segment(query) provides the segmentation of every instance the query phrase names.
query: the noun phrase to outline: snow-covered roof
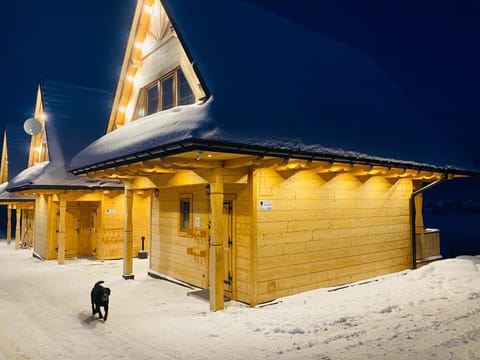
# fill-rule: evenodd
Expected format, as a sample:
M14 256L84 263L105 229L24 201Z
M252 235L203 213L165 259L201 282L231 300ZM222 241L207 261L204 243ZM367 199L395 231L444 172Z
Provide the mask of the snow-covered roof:
M93 142L73 158L69 168L77 174L91 169L108 167L112 164L136 161L140 158L157 155L165 150L192 141L202 141L206 144L234 144L261 149L265 152L281 149L293 156L299 152L306 152L313 157L331 154L336 157L390 162L394 161L405 164L425 164L437 169L452 169L473 168L471 164L464 163L464 157L448 145L425 120L422 114L369 55L256 6L239 0L209 0L198 2L183 0L161 0L209 98L206 103L186 106L150 116L126 125Z
M85 177L74 175L65 171L65 169L61 163L57 164L55 162L48 162L39 163L20 172L16 177L9 181L7 188L8 191L16 191L38 189L122 189L124 185L117 181L108 181L96 179L92 179Z
M46 117L45 123L50 161L39 163L22 171L8 182L7 191L16 191L28 189L51 188L123 188L122 184L114 181L106 182L102 180L79 177L67 172L70 161L73 155L94 139L101 135L104 127L104 120L108 114L111 98L110 94L100 90L64 83L52 81L44 81L40 85Z
M0 204L3 203L22 202L26 202L35 201L35 196L29 195L20 194L16 194L6 191L7 185L8 187L8 182L3 182L5 183L0 184Z

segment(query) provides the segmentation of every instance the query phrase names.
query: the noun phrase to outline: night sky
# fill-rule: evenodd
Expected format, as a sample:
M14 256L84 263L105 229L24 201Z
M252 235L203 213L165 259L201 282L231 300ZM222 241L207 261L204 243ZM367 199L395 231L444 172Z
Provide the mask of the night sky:
M113 97L125 49L136 4L136 0L90 0L74 1L52 0L3 1L0 10L0 23L3 49L0 63L3 70L1 105L3 112L0 122L0 130L7 129L10 164L10 177L26 167L30 137L23 132L23 122L33 115L38 83L42 78L97 88L111 92Z
M473 0L454 1L380 1L250 0L306 26L368 53L400 88L444 137L445 142L456 147L480 167L480 148L477 141L480 116L480 2ZM94 0L72 1L48 0L23 0L2 3L0 24L4 50L1 57L3 90L0 99L3 111L0 123L2 129L8 128L11 163L10 170L12 175L25 167L28 139L22 128L23 121L33 114L37 83L41 79L50 79L103 89L114 93L135 7L136 0Z

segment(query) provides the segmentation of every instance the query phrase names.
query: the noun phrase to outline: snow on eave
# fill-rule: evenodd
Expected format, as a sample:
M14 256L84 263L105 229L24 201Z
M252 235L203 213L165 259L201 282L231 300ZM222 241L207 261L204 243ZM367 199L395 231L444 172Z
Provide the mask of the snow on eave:
M96 179L91 179L84 177L71 174L66 172L62 165L56 165L47 161L33 166L24 170L10 181L7 190L13 192L28 190L53 189L69 189L74 190L91 189L123 189L124 187L122 183L118 181L107 181Z
M211 117L211 106L213 102L213 97L206 102L189 105L181 106L165 111L156 113L130 123L103 136L86 147L75 156L70 163L69 172L85 168L98 163L104 163L114 159L127 157L150 150L158 148L166 144L173 143L196 137L203 138L206 133L215 133L214 121Z
M19 202L31 202L35 201L35 197L34 196L26 195L15 194L8 191L6 189L8 186L8 182L5 182L0 185L0 204L5 204Z

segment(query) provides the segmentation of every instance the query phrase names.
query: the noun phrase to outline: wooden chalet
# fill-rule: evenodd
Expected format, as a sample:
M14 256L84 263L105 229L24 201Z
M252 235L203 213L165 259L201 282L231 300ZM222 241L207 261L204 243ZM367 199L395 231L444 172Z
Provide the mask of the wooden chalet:
M34 118L41 123L42 129L39 133L32 135L27 168L21 172L8 183L7 190L17 196L24 195L35 196L33 231L33 247L34 255L42 259L51 260L55 259L62 265L67 257L92 256L99 259L114 259L123 257L124 186L117 180L107 181L82 177L69 174L66 170L72 155L101 133L103 127L102 118L108 114L112 96L101 91L63 83L50 81L41 83L38 88ZM144 221L143 214L137 224L139 230ZM141 233L148 238L149 233ZM87 128L87 134L82 135Z
M166 275L208 290L211 311L223 309L225 296L254 306L284 296L317 288L343 284L416 266L418 255L440 256L438 242L427 255L422 244L429 235L424 233L422 217L422 191L445 180L474 174L459 167L444 166L450 159L437 148L435 153L425 139L433 140L434 134L425 137L419 116L401 93L367 55L245 2L216 0L197 2L182 0L138 0L106 133L75 156L69 170L76 175L123 181L126 193L124 277L133 276L132 261L136 229L133 221L137 209L145 206L144 202L136 203L137 193L147 197L145 212L150 228L150 273L154 276ZM414 133L406 123L415 123ZM399 129L392 136L392 126Z
M7 231L6 238L7 244L11 244L12 226L12 212L15 211L15 248L18 249L21 247L32 247L33 235L32 229L33 221L34 196L12 194L6 190L9 177L8 162L7 134L5 130L3 141L0 170L0 205L3 205L7 207Z

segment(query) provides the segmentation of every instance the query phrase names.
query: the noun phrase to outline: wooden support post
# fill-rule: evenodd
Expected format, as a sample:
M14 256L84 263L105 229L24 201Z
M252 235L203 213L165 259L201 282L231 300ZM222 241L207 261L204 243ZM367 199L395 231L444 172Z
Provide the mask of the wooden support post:
M132 220L133 198L133 191L128 189L126 185L125 190L125 214L124 237L123 264L123 279L134 279L133 268L133 247Z
M11 233L12 229L11 218L11 212L12 210L11 205L8 205L7 214L7 244L10 244L11 242Z
M17 205L16 212L16 223L15 242L15 248L16 250L19 249L21 241L21 215L22 209L19 209Z
M65 241L66 219L66 211L67 205L65 199L60 199L59 212L58 234L57 237L57 260L58 264L65 264Z
M220 172L216 171L213 175L210 185L211 224L210 236L209 279L209 291L210 311L224 310L224 288L223 284L224 278L224 251L223 247L226 230L222 219L224 194L223 193L223 178Z
M417 259L422 259L423 257L424 232L423 215L422 211L423 203L423 194L421 193L414 198L415 212L415 230L417 235L416 238L416 247L417 251L416 256Z

